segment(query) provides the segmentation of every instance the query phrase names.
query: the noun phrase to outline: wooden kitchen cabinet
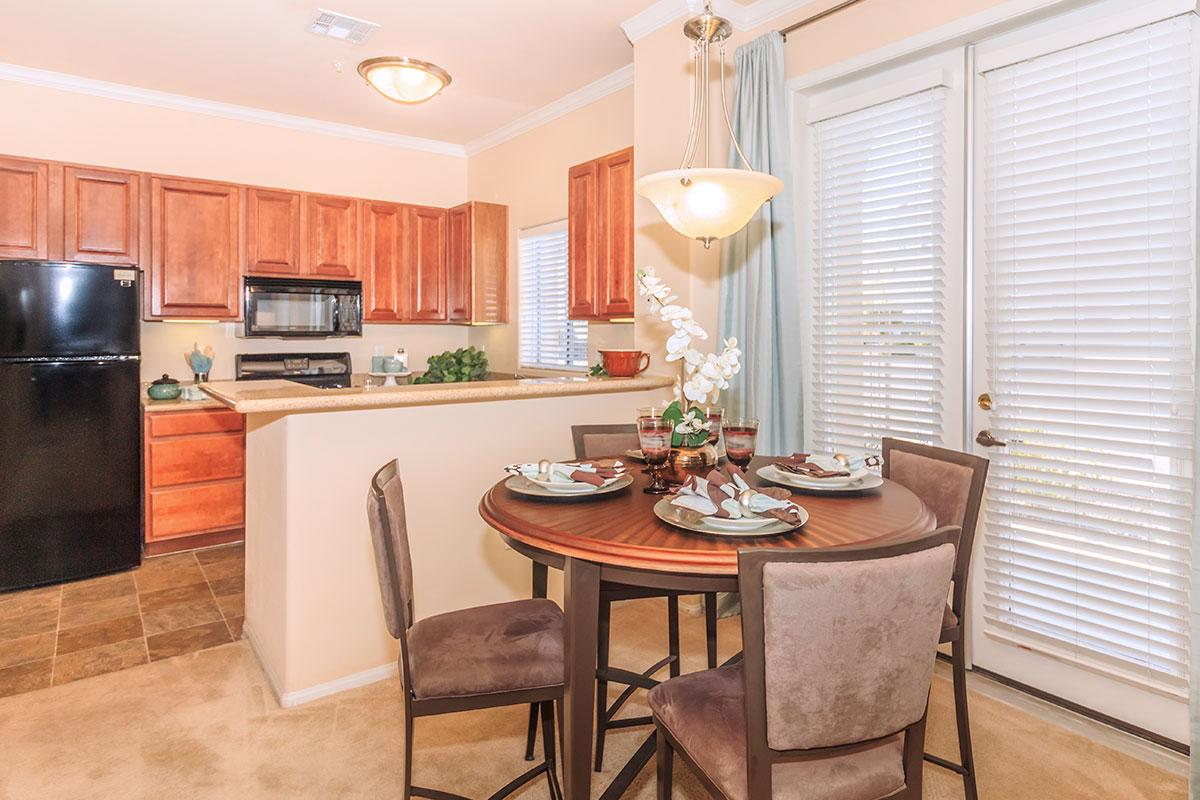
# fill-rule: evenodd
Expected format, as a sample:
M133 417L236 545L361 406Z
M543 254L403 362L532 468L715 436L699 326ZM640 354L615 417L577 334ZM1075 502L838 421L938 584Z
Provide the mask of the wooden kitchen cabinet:
M144 468L145 538L147 554L152 555L237 541L244 538L244 498L245 450L244 417L226 408L176 411L147 411L144 415Z
M403 320L404 300L402 295L405 206L399 204L364 200L362 207L361 262L363 274L364 322L397 322Z
M298 193L251 187L246 190L247 221L246 242L246 274L299 277L304 273L304 250L301 222L302 195Z
M50 255L50 176L51 166L48 162L4 157L0 157L0 258L47 259Z
M358 230L359 201L351 198L309 194L305 196L308 251L307 272L311 276L336 279L355 280L360 278Z
M68 261L139 266L139 229L141 209L141 176L136 173L67 165L63 169L63 257Z
M447 239L448 217L446 209L423 206L406 206L404 231L404 256L402 279L408 288L404 318L408 321L433 322L448 320L448 278Z
M448 210L448 282L449 286L448 319L453 322L484 323L502 323L508 321L507 293L508 207L503 205L479 202L469 202Z
M238 318L240 240L239 233L239 187L227 184L151 176L150 181L151 255L149 276L147 281L150 317L233 319Z
M572 319L601 320L630 317L634 314L635 283L633 253L633 149L629 148L572 167L568 174L569 305L567 314Z

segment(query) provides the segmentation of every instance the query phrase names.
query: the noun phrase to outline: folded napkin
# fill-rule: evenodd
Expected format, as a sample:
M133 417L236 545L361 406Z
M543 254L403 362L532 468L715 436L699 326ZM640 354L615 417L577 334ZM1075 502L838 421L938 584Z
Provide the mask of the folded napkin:
M828 469L810 460L810 455L805 453L794 453L792 456L777 460L774 466L786 472L816 479L843 477L850 477L851 471L841 469Z
M554 483L586 483L597 486L602 486L612 480L622 476L625 472L625 465L618 460L604 464L569 462L550 462L548 469L548 476L542 474L543 464L535 463L517 464L506 467L505 471L511 474L520 475L529 479L548 481Z
M691 511L700 517L707 516L738 519L751 514L770 516L791 524L798 524L801 519L801 510L790 498L790 492L781 488L752 489L746 481L743 471L731 462L724 466L725 471L712 470L705 479L691 474L676 490L671 505Z

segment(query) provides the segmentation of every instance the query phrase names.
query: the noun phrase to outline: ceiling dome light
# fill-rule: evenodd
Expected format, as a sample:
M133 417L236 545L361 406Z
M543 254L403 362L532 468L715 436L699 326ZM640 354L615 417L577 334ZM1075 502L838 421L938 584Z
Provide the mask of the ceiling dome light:
M724 43L733 32L729 21L713 15L710 4L706 2L704 14L687 22L684 27L685 35L693 41L694 89L689 135L680 169L648 174L635 183L635 191L652 202L666 221L679 233L703 242L706 248L715 240L729 236L744 228L760 207L783 189L783 182L775 176L754 170L745 157L732 130L725 101L724 76ZM712 168L708 166L709 118L709 46L715 42L719 47L720 67L721 107L731 140L744 168ZM692 166L702 135L704 143L704 167Z
M405 104L417 104L427 101L442 91L452 80L450 74L435 64L405 57L379 57L364 61L358 65L358 73L378 92L392 101Z

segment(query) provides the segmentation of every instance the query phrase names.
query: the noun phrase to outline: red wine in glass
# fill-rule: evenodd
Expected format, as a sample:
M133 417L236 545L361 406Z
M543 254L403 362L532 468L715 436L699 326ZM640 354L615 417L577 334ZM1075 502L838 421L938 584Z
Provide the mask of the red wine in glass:
M743 469L747 468L754 456L758 429L758 420L740 420L732 419L723 421L722 431L724 438L725 449L728 460Z

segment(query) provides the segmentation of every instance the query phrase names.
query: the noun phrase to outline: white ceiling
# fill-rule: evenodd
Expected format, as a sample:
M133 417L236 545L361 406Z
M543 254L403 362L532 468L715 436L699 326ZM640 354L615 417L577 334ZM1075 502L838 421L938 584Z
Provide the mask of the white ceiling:
M482 136L631 63L632 49L621 29L621 22L651 6L650 0L262 0L3 0L0 51L1 62L405 135L462 144ZM443 94L420 106L405 107L387 101L364 84L355 71L359 61L379 55L405 55L439 64L453 75L453 83ZM318 6L382 24L366 45L353 45L307 32Z

